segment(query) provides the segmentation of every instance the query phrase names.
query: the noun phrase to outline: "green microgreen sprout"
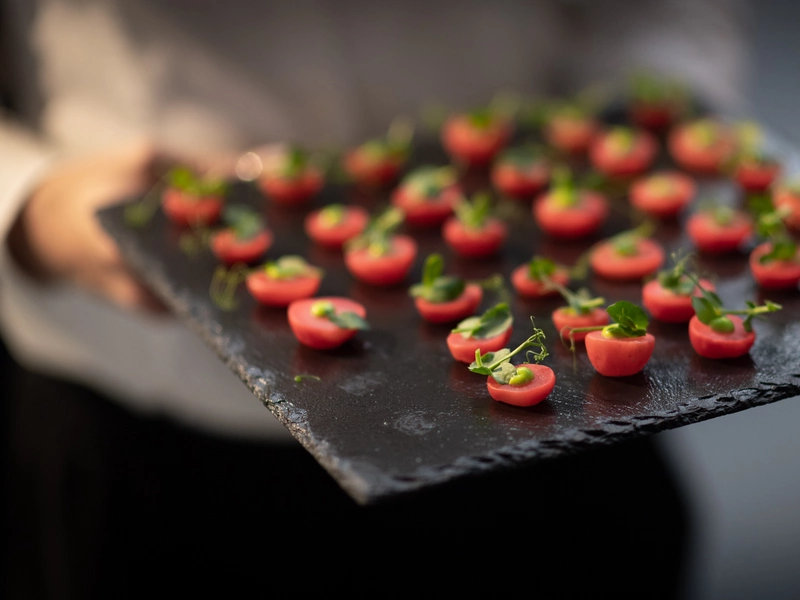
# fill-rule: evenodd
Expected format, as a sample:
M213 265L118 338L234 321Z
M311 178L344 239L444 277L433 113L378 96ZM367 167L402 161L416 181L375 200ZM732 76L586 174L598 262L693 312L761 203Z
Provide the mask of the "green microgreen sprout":
M284 255L275 260L267 262L262 267L267 276L273 279L287 280L315 273L322 274L322 269L310 265L302 256L296 255Z
M578 201L580 196L578 186L570 169L563 165L559 165L553 169L551 182L553 198L558 206L566 208L575 205Z
M134 228L140 228L146 225L152 218L160 206L160 201L163 187L164 177L160 177L154 184L143 196L141 199L125 206L123 217L127 225Z
M294 377L294 381L299 383L307 380L316 381L321 381L321 377L311 374L299 374Z
M742 324L746 332L752 331L752 320L766 314L782 309L782 306L769 300L765 300L764 304L759 306L749 300L745 302L747 308L740 310L731 310L724 307L721 299L716 293L704 288L699 280L693 275L688 275L695 285L701 292L701 296L692 297L692 305L699 321L719 333L729 333L735 330L734 322L725 315L741 315L745 317Z
M455 169L451 166L439 166L425 165L416 168L407 174L402 183L402 185L412 191L414 197L424 200L431 200L439 198L442 192L456 183L457 179L457 174Z
M639 252L639 243L642 239L647 238L653 234L655 226L652 220L647 219L633 229L623 231L600 243L610 243L618 255L623 256L636 256Z
M625 338L640 337L646 335L649 322L646 312L639 306L627 301L618 301L608 306L606 310L612 322L611 324L574 328L570 328L569 340L570 340L569 348L574 354L575 348L574 333L601 331L604 337Z
M396 207L390 207L372 218L363 232L346 243L346 251L352 251L366 249L370 255L377 257L386 255L391 249L392 239L398 227L403 223L405 218L402 210Z
M455 206L455 214L457 218L466 229L477 230L482 229L491 215L493 206L491 195L486 192L477 192L473 196L471 201L465 197L461 197Z
M359 315L351 311L347 311L337 312L333 303L328 300L320 300L313 303L310 310L312 315L316 317L325 319L343 329L349 329L366 330L370 329L368 322Z
M319 214L319 218L324 225L328 227L333 227L342 223L344 219L346 210L346 205L339 203L333 203L322 208Z
M444 260L441 254L433 253L428 256L424 264L421 282L411 286L408 293L415 298L421 298L433 303L448 302L454 300L462 295L466 286L466 281L462 278L452 275L443 275L444 267Z
M583 287L574 292L548 277L546 280L548 286L556 289L567 302L567 308L577 315L588 315L595 309L604 305L606 300L602 297L593 297L587 288Z
M723 138L723 128L716 120L709 118L702 118L694 121L688 126L688 136L694 143L701 147L708 148L717 144Z
M192 197L199 198L210 196L226 196L228 189L228 184L226 180L220 177L214 177L207 174L202 174L198 173L186 166L176 166L169 170L166 175L167 182L172 187L179 190Z
M235 310L238 306L238 302L235 296L236 291L240 283L244 282L250 270L245 264L237 263L228 268L223 265L217 266L213 275L209 292L212 303L219 308L227 312Z
M549 148L539 144L527 143L506 148L499 155L498 162L511 165L520 171L525 171L537 165L548 165L551 158Z
M222 220L225 225L233 230L236 239L242 241L251 239L260 233L265 230L265 223L261 214L256 210L248 205L240 204L232 204L225 207L222 214Z
M518 386L526 385L536 377L528 367L517 367L510 362L511 358L520 352L526 350L526 363L539 363L549 355L544 343L545 335L543 331L535 326L534 318L530 317L533 328L533 334L517 347L512 350L504 348L495 352L488 352L482 355L479 348L475 353L475 360L468 367L471 372L492 377L500 384ZM532 347L538 350L527 350Z
M549 285L551 281L551 276L557 271L557 266L555 262L549 259L536 255L534 255L528 263L528 270L527 275L530 280L543 283Z
M798 246L785 225L785 218L791 211L787 206L760 214L757 221L757 232L770 243L770 250L759 257L759 262L763 264L774 261L784 261L793 260L797 254Z
M617 126L610 130L607 134L606 142L610 150L614 153L620 155L626 155L632 151L636 137L636 133L631 127L625 126Z
M673 266L662 270L657 273L656 278L663 289L668 290L677 295L686 296L690 295L695 289L695 284L688 276L687 271L687 267L695 258L693 254L686 254L681 256L677 253L673 253L672 257Z
M451 333L460 333L465 339L485 339L497 336L505 332L513 323L513 316L507 302L500 302L491 307L478 316L472 316L465 319L458 323L456 327L452 329Z
M631 100L648 104L669 105L675 107L680 107L687 101L688 95L686 86L678 80L648 71L640 70L629 75L628 89Z
M282 177L288 179L295 179L301 176L309 166L311 161L309 152L298 146L290 146L285 152L282 158L281 166L279 172Z

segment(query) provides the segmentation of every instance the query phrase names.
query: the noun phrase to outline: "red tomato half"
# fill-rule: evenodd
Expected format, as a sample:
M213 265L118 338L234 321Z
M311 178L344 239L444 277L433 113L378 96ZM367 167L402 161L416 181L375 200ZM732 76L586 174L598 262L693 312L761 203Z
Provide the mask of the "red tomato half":
M784 221L787 226L796 230L800 230L800 191L788 186L783 186L776 189L773 194L773 204L776 209L781 209L788 210L788 214L784 217Z
M760 287L767 289L789 289L796 288L800 282L800 250L796 251L794 258L790 260L774 260L764 263L759 262L759 258L771 250L771 245L768 241L759 245L750 253L749 264L752 275Z
M592 270L597 274L607 279L618 281L628 281L640 279L657 272L663 264L665 259L665 253L662 245L651 239L643 238L636 241L636 254L630 255L623 255L618 252L611 241L601 243L591 252L590 263Z
M222 211L224 203L222 197L212 196L198 198L175 188L169 188L164 191L162 199L162 209L169 219L176 224L183 227L190 225L211 225L218 221Z
M689 322L689 337L691 345L698 354L704 357L713 359L734 358L747 354L755 341L755 331L746 332L741 319L733 314L726 317L734 323L734 331L727 333L716 332L708 325L703 324L695 315Z
M692 305L692 296L702 296L702 291L696 288L692 295L685 295L677 294L663 287L658 280L654 279L643 286L642 295L642 303L654 319L664 322L673 323L686 323L696 314ZM704 289L715 292L715 287L709 280L701 279L700 281Z
M650 167L656 156L658 149L658 144L654 135L644 130L634 130L622 133L614 129L610 131L596 136L592 142L589 151L589 156L592 163L597 170L609 176L620 177L639 175ZM630 139L622 139L626 133L631 135Z
M366 311L364 306L346 297L319 297L317 298L305 298L292 301L289 305L287 311L288 322L295 336L300 343L315 349L325 350L337 347L355 336L358 330L341 328L325 318L314 316L311 311L311 307L318 301L328 301L332 303L336 312L352 312L366 319Z
M319 289L322 277L318 271L311 271L306 275L302 275L290 278L277 278L271 277L262 269L253 272L248 275L246 281L246 286L251 295L261 304L268 306L288 306L292 301L313 296Z
M308 214L304 221L304 228L306 233L314 242L323 246L334 248L341 248L345 242L359 235L367 226L370 216L367 210L358 206L345 206L341 221L331 223L321 216L323 209L316 210Z
M638 101L632 103L629 109L629 117L632 123L640 127L653 131L663 131L673 124L678 114L679 109L674 105L668 102L646 102Z
M675 127L671 132L668 139L668 147L671 154L676 163L687 170L705 174L719 174L735 152L735 138L723 124L709 120L703 120L683 124Z
M604 326L609 324L610 318L606 310L602 308L595 308L588 314L584 315L576 313L572 308L566 306L556 309L552 314L552 320L555 327L564 341L569 341L570 337L571 329L589 327ZM572 335L572 339L576 342L582 342L586 337L588 332L577 332Z
M693 214L686 222L686 229L687 233L699 251L709 253L723 253L736 251L741 245L752 237L754 230L753 223L747 214L736 209L729 223L721 224L716 220L712 211L704 211Z
M658 218L672 218L677 216L684 208L690 204L696 193L696 184L691 177L678 171L661 171L638 179L631 184L629 192L630 201L633 206L647 215Z
M480 350L482 355L488 352L494 352L505 347L511 336L513 327L509 327L505 332L489 338L466 338L460 333L451 332L446 339L447 344L453 358L458 361L468 364L472 363L475 359L476 350Z
M775 161L754 161L743 161L737 164L734 173L734 178L745 191L753 193L762 192L769 188L778 177L781 171L781 165Z
M264 176L259 180L259 184L264 194L279 204L290 205L303 204L319 193L325 182L322 174L319 170L310 167L297 177L288 177L278 174L269 174Z
M443 239L453 251L463 257L476 258L491 256L497 253L503 245L508 235L508 230L506 224L497 218L489 217L481 229L472 229L465 226L456 217L452 217L445 222L442 231Z
M433 198L424 198L417 196L406 186L400 185L392 194L391 203L402 210L405 216L405 222L409 225L419 227L431 227L441 225L446 219L452 215L455 206L462 196L461 188L457 185L450 186L442 190L441 194Z
M500 161L494 165L490 175L493 186L500 192L508 197L523 200L532 198L543 191L548 184L550 177L550 170L543 161L533 162L529 165L520 165L510 161Z
M466 285L465 289L459 297L451 301L434 303L420 297L414 298L416 308L425 321L435 323L442 323L459 321L474 314L482 299L483 295L482 288L476 284L471 283Z
M554 388L557 379L552 369L546 366L534 364L522 363L516 368L525 367L531 370L534 375L534 379L523 386L516 386L498 383L492 376L487 377L487 386L490 396L497 401L516 406L526 407L536 405L548 397Z
M558 195L553 192L548 192L537 198L533 205L533 213L536 223L543 232L552 237L566 239L576 239L584 237L596 232L604 224L608 217L610 209L608 199L598 192L587 190L577 192L580 196L574 205L561 205Z
M369 156L358 147L347 153L344 158L343 165L345 171L358 186L381 188L393 184L397 179L405 163L404 158L390 155L380 158Z
M227 265L231 265L238 262L250 264L261 259L273 243L273 236L270 230L265 230L246 240L238 240L233 229L227 228L213 233L209 243L213 253L219 260Z
M555 295L559 293L557 289L553 288L547 288L542 282L529 278L529 265L526 263L515 268L512 272L511 279L512 285L519 295L530 298L540 298ZM568 286L570 279L569 272L563 268L557 267L550 277L553 281L564 286Z
M344 255L345 264L348 270L354 277L363 282L375 285L391 285L401 282L408 274L416 258L417 252L417 245L414 239L407 235L399 234L393 237L391 248L388 253L380 256L373 256L367 248L350 251L346 251Z
M441 140L445 150L450 156L459 161L474 166L484 166L490 163L493 159L507 144L512 134L512 128L509 122L498 119L484 125L476 125L469 115L456 115L449 118L442 127Z
M571 154L581 154L587 151L599 129L598 121L589 116L556 115L546 124L544 133L548 143L558 149Z
M643 336L626 338L605 336L602 331L594 331L589 333L585 339L587 355L595 370L602 375L609 377L621 377L633 375L641 371L649 360L652 355L655 345L655 338L651 333Z

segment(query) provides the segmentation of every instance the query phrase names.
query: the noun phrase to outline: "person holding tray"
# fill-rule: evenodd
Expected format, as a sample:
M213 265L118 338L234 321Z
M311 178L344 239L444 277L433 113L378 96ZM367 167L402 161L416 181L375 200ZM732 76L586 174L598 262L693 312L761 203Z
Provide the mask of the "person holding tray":
M512 89L528 95L571 94L598 80L617 80L640 66L679 76L717 107L740 109L748 50L742 32L743 7L737 2L434 2L430 3L145 1L5 0L2 81L6 110L0 125L0 230L6 238L0 262L0 322L7 359L7 532L5 598L133 597L165 585L189 594L211 589L353 591L360 589L411 591L426 587L455 592L500 592L519 588L583 592L648 588L646 597L677 597L684 582L691 521L681 487L654 440L636 441L482 480L429 491L389 506L359 508L196 335L178 322L136 277L93 217L97 208L145 193L168 164L221 165L264 143L290 140L313 147L350 145L382 131L394 116L414 114L431 101L454 107L483 105L499 90Z

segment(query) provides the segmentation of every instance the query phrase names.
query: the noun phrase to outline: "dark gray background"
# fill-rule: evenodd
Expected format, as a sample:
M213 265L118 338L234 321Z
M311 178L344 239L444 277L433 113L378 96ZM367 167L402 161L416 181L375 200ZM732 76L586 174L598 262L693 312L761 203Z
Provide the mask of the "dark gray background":
M674 456L677 466L688 482L688 491L697 508L695 551L689 597L693 600L795 600L800 597L800 398L791 398L777 403L659 434ZM794 144L800 146L800 3L795 0L752 2L753 69L750 84L750 115Z

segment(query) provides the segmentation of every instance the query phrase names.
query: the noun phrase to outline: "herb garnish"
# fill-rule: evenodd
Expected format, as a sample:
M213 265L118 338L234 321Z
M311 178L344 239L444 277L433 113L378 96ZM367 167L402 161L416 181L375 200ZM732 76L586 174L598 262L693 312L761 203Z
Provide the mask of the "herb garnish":
M775 312L782 309L782 305L766 300L761 307L750 301L745 302L747 309L739 310L732 310L724 308L722 301L717 294L704 288L698 279L690 275L702 295L692 299L692 304L699 321L719 333L729 333L734 331L735 327L733 322L725 315L745 315L742 324L746 332L752 331L752 320L766 313Z
M466 286L466 281L462 278L452 275L443 275L444 261L441 255L436 252L427 256L423 269L422 279L420 283L415 284L410 287L409 292L412 297L421 298L433 303L440 303L452 301L462 295Z
M320 300L312 304L311 309L311 314L319 318L323 318L343 329L349 329L368 330L370 327L367 321L357 314L351 311L336 312L335 306L331 301L325 300Z
M167 173L166 178L169 185L174 188L182 191L188 195L198 198L209 196L225 196L228 189L228 183L222 178L202 175L185 166L175 166Z
M386 254L390 251L392 238L396 230L404 221L404 213L398 207L390 207L372 218L363 232L346 243L346 252L366 249L370 255L378 257Z
M471 201L464 197L460 198L455 207L455 213L457 218L467 229L478 230L483 228L492 211L492 198L487 192L477 192L473 197Z
M760 235L766 238L770 245L770 250L759 257L759 262L763 264L774 261L785 261L794 259L797 253L798 246L788 231L784 219L791 211L787 206L760 214L757 221L757 230Z
M322 270L317 267L313 267L302 257L298 255L284 255L277 259L266 263L263 267L264 272L271 278L284 280L291 279L307 275L312 273L317 274L321 274Z
M501 302L488 309L479 316L471 316L461 321L450 333L460 333L465 339L485 339L497 336L505 332L513 323L513 316L507 303Z
M510 363L512 357L522 351L535 346L539 351L526 350L526 362L531 363L538 363L549 355L543 342L545 335L541 329L536 328L533 317L530 317L534 333L514 350L504 348L495 352L489 352L481 355L479 348L475 353L475 360L468 367L471 372L492 377L501 384L520 386L532 381L535 377L532 371L526 367L517 367Z
M251 239L266 229L264 220L260 213L251 207L243 204L233 204L225 207L222 216L222 220L226 226L232 229L237 240L244 241Z

